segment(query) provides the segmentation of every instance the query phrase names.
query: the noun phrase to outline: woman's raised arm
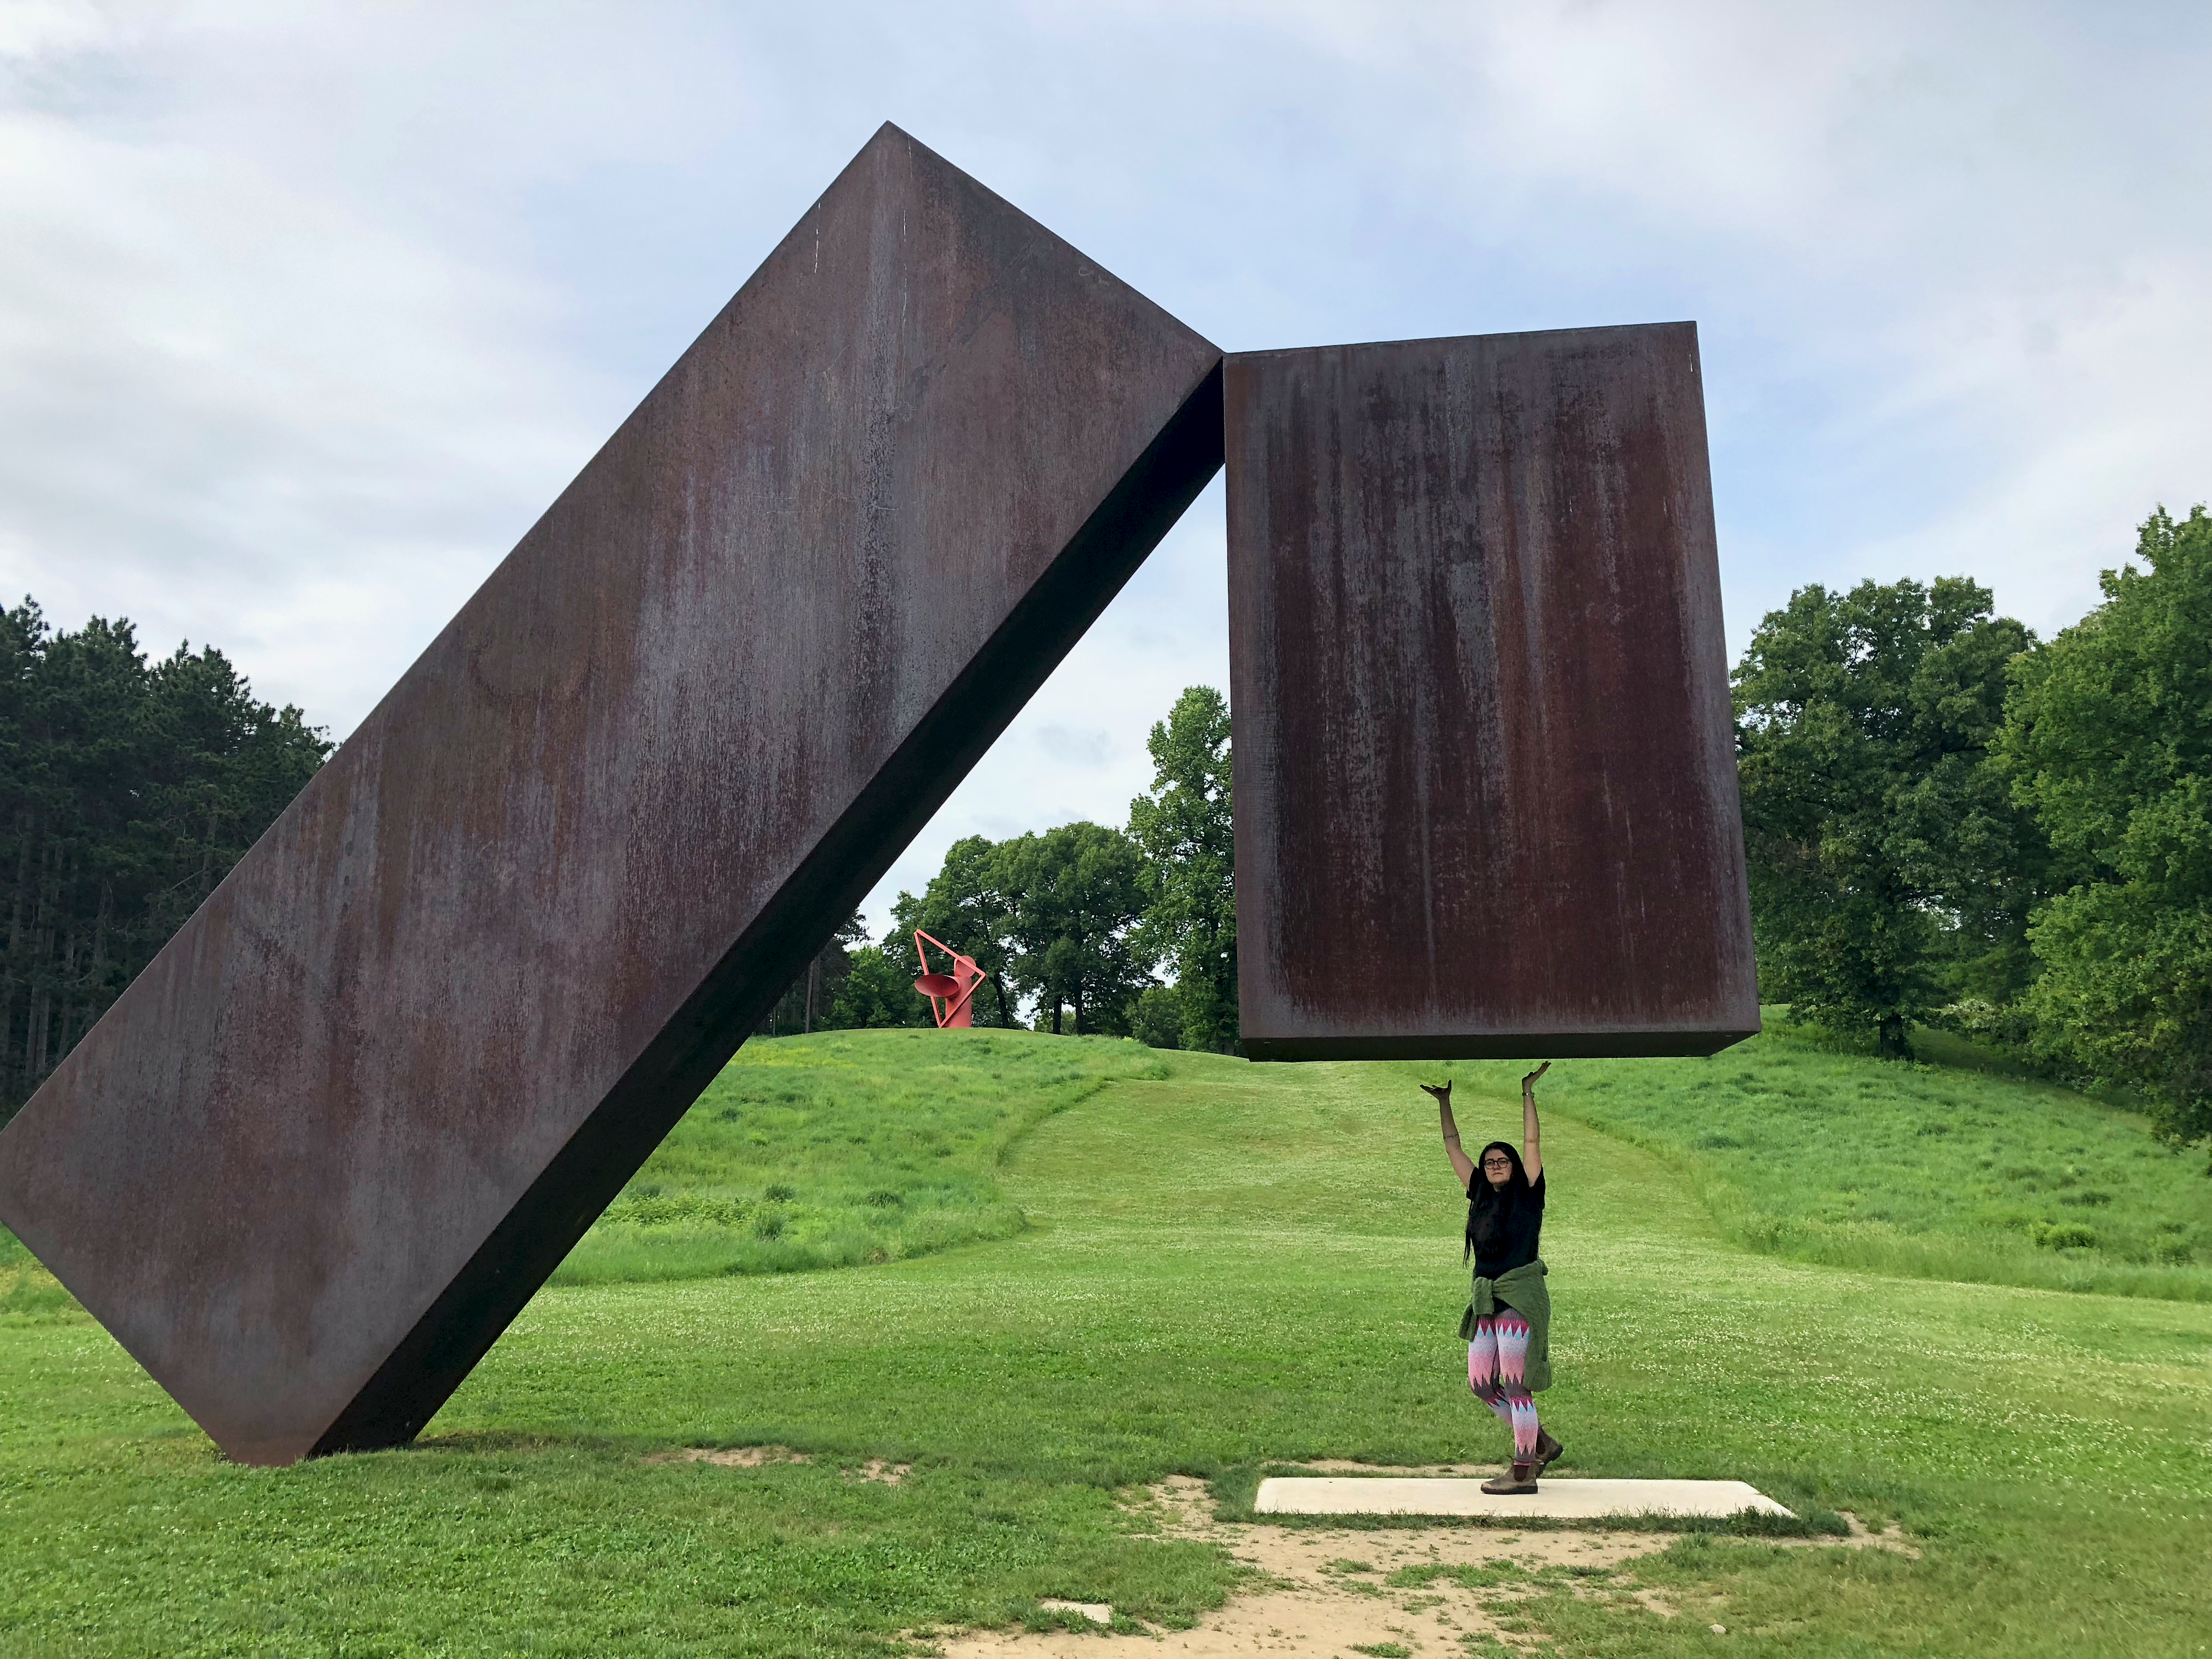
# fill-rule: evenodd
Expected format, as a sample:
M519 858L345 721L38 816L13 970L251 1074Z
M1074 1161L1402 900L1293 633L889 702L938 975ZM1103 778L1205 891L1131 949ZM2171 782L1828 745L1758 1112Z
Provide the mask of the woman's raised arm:
M1463 1189L1471 1185L1474 1171L1473 1162L1463 1151L1450 1105L1451 1085L1449 1081L1441 1085L1420 1085L1421 1088L1437 1100L1440 1109L1440 1122L1444 1146L1458 1181Z
M1523 1126L1522 1162L1528 1181L1533 1185L1542 1173L1540 1126L1534 1095L1534 1085L1548 1069L1551 1062L1547 1060L1535 1071L1524 1076L1522 1083Z

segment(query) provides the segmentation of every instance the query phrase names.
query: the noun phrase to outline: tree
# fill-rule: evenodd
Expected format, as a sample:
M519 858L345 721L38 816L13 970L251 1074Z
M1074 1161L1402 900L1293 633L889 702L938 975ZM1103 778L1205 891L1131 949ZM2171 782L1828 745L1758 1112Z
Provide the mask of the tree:
M884 948L896 961L913 964L908 985L925 969L915 954L913 934L918 927L954 951L971 957L991 978L991 990L977 989L975 1017L979 1022L992 1015L1001 1027L1012 1025L1012 1015L1004 988L1004 976L1012 947L1006 933L1010 906L1000 888L1000 848L980 835L955 842L921 898L902 891L892 909L894 928Z
M997 890L1006 903L1006 938L1012 948L1008 972L1024 994L1036 995L1041 1015L1048 1014L1052 1031L1060 1031L1062 1008L1072 1011L1076 1032L1127 1033L1131 1002L1149 981L1150 959L1133 935L1147 902L1149 884L1143 851L1126 834L1096 823L1079 822L1000 843L994 860Z
M184 648L150 665L128 621L94 618L76 632L56 633L28 599L0 617L0 879L10 882L0 948L0 1121L31 1093L312 776L331 746L295 709L262 704L218 650Z
M1168 1049L1182 1048L1184 1034L1182 1003L1176 987L1156 984L1145 988L1132 1004L1129 1034L1152 1048Z
M757 1036L780 1036L833 1028L840 990L851 969L850 950L867 939L862 915L857 911L838 927L805 968L796 975L756 1030Z
M2027 921L2047 878L2047 849L1989 751L2002 723L2008 664L2034 642L2020 623L1992 616L1990 592L1963 578L1861 585L1843 596L1808 586L1763 620L1734 677L1743 807L1756 934L1768 991L1805 1015L1845 1030L1872 1031L1882 1054L1907 1055L1906 1026L1959 996L2016 997L2030 975Z
M1165 959L1174 976L1182 1048L1235 1053L1238 1036L1238 1018L1230 712L1219 691L1197 685L1182 693L1166 720L1152 726L1147 743L1156 771L1151 790L1131 802L1128 832L1150 860L1153 880L1140 930L1139 947L1155 960Z
M2058 857L2063 889L2039 910L2029 935L2042 969L2027 1000L2043 1052L2149 1091L2158 1128L2178 1144L2212 1136L2212 521L2201 504L2179 524L2161 507L2140 528L2138 551L2146 566L2103 573L2104 604L2017 666L2002 744L2021 801L2034 810Z
M824 1029L901 1028L929 1025L933 1022L928 1004L914 988L915 973L884 946L863 945L849 952L848 968Z

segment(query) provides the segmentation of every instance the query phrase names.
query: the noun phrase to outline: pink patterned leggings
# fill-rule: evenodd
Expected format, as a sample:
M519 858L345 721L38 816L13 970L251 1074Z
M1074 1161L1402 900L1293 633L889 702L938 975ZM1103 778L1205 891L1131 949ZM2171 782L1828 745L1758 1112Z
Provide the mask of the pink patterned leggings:
M1479 1319L1474 1340L1468 1344L1468 1370L1469 1389L1511 1428L1516 1460L1525 1460L1534 1454L1540 1432L1535 1403L1523 1383L1530 1328L1527 1320L1516 1310L1501 1305L1495 1316Z

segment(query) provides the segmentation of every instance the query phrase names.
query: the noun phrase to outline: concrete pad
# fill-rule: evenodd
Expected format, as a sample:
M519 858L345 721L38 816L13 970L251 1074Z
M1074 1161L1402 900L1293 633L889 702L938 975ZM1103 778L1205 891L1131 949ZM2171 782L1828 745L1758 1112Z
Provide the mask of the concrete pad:
M1790 1516L1794 1513L1745 1482L1733 1480L1543 1479L1534 1495L1494 1495L1483 1492L1474 1479L1326 1477L1263 1479L1254 1506L1260 1514L1310 1515L1395 1515L1588 1520L1644 1516L1731 1516L1747 1511Z

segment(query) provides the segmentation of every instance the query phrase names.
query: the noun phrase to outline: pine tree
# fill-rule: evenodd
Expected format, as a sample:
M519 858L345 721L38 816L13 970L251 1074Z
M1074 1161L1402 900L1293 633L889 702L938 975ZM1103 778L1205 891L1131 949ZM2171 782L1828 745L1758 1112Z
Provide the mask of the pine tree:
M262 704L218 650L185 648L150 665L128 621L94 618L76 632L56 633L28 599L0 617L0 874L9 883L0 950L0 1120L13 1114L306 784L331 748L295 708Z

